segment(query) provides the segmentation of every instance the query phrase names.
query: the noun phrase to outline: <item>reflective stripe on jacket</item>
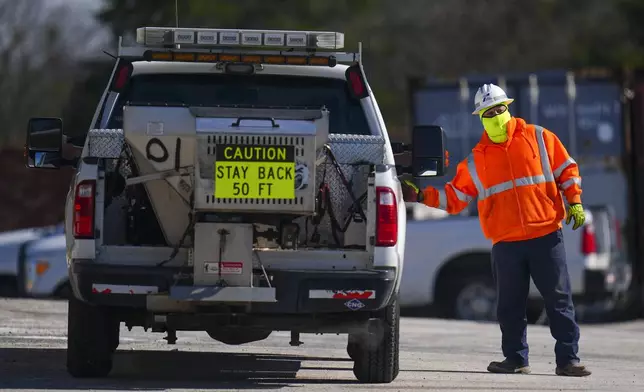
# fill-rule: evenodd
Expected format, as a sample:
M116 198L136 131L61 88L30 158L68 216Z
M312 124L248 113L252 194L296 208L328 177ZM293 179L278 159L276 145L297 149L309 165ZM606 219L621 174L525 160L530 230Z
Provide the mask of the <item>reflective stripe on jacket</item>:
M456 214L463 210L473 198L478 198L479 218L484 235L493 242L525 240L545 235L561 227L565 214L563 199L560 192L563 192L569 204L581 202L581 179L577 165L556 135L543 127L527 124L523 119L513 117L508 124L508 140L504 143L494 144L484 131L481 139L468 156L458 164L455 177L440 190L430 187L423 190L426 205L445 210L451 214Z

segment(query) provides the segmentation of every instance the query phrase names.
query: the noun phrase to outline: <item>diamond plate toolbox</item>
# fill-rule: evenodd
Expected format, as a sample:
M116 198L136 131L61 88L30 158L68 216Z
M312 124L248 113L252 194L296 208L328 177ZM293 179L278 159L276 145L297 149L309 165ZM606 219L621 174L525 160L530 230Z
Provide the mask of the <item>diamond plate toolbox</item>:
M123 149L124 141L124 134L122 129L91 129L88 134L89 142L89 156L101 158L119 158Z
M363 135L351 135L329 134L328 144L339 164L341 170L346 178L350 183L352 190L357 198L361 196L360 192L367 189L367 184L370 164L383 164L385 154L384 149L385 141L381 136ZM347 211L352 202L349 192L344 185L340 177L334 169L330 159L324 160L324 152L320 151L317 158L323 162L316 169L316 188L323 181L329 186L331 197L331 202L335 210L336 217L342 221L347 218ZM319 227L320 232L331 233L331 225L328 213L322 220ZM362 204L363 209L368 208L366 199ZM326 176L324 173L326 167Z
M346 135L340 134L329 134L328 139L328 144L336 158L340 164L352 164L363 163L380 164L384 162L384 138L380 136L364 135L356 135L350 134Z

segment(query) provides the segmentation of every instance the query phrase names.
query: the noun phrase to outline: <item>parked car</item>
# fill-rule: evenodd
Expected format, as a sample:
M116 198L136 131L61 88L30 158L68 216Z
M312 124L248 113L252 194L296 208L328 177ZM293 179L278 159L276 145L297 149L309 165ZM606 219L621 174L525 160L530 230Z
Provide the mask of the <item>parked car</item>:
M401 305L413 308L428 307L441 317L472 320L491 321L496 319L495 309L496 291L491 272L491 244L482 233L474 205L468 215L453 216L437 213L428 218L430 207L415 203L408 205L405 263L401 287ZM631 281L631 269L623 251L622 236L613 211L608 205L586 206L587 218L584 226L576 231L572 230L571 225L564 225L563 229L567 260L575 303L581 310L583 305L604 305L627 291ZM534 323L544 314L541 296L532 281L527 315L530 322Z
M62 232L63 227L62 223L54 226L38 227L14 230L0 233L0 297L21 295L17 279L19 271L19 254L22 245L31 241L39 239L58 232Z
M53 298L68 299L71 293L67 271L65 239L65 234L56 234L30 242L25 247L22 260L23 266L20 277L25 296L37 298Z

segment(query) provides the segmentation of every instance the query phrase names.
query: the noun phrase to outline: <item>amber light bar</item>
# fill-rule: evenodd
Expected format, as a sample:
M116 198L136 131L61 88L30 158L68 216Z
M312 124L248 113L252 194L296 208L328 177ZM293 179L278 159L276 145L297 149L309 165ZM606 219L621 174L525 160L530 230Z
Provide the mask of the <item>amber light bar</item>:
M170 45L179 45L191 47L235 47L239 46L273 48L271 49L302 48L320 50L336 50L344 48L344 33L327 31L274 30L224 29L151 27L141 27L136 30L136 37L137 43L148 47L166 47Z
M335 56L298 56L276 55L239 54L225 53L201 53L161 51L155 51L149 50L144 52L144 60L149 61L195 62L200 63L237 62L255 64L274 64L297 65L326 66L333 67L338 64Z

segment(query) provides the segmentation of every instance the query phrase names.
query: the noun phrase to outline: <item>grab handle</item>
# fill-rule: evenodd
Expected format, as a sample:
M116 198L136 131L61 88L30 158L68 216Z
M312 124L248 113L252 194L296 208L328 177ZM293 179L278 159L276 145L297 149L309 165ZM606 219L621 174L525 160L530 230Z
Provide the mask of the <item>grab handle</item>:
M234 122L230 125L234 127L239 127L242 120L266 120L271 122L273 128L278 128L280 124L276 124L274 118L270 117L239 117L236 122Z

